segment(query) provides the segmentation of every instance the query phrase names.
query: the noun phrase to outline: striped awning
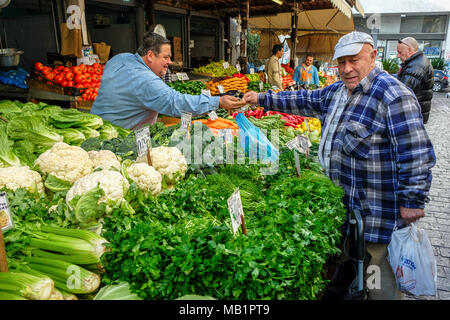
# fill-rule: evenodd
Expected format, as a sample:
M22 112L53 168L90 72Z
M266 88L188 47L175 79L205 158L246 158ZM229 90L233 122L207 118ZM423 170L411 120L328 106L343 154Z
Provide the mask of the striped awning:
M330 1L334 7L341 11L344 15L351 19L352 15L352 6L345 0L330 0ZM359 13L364 17L364 11L362 6L359 0L353 0L354 6Z

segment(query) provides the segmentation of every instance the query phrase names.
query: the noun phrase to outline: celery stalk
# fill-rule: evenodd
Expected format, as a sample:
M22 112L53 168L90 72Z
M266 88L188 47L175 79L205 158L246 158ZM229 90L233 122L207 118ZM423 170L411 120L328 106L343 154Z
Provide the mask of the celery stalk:
M37 249L33 249L32 254L39 257L47 258L56 260L60 260L79 265L82 264L94 264L98 263L98 257L97 257L91 253L77 254L59 254Z
M46 300L49 298L54 287L53 281L47 277L38 277L27 273L21 272L15 272L12 271L8 272L0 272L0 290L9 292L18 295L20 295L27 299L36 300Z
M29 263L29 267L35 270L45 274L51 278L52 278L55 283L55 287L61 290L76 294L86 293L90 293L96 290L100 285L100 276L77 265L69 263L64 261L38 257L29 257L24 259Z
M59 290L63 296L64 300L78 300L78 297L75 295L62 290Z
M15 294L10 292L2 291L0 291L0 300L27 300L27 299L20 295Z
M53 290L48 300L64 300L64 296L62 294L58 289L54 288L53 289Z

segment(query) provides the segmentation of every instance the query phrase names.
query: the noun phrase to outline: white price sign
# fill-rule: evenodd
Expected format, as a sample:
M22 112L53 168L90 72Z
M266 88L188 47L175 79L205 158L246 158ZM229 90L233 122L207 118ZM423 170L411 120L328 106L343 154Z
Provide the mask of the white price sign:
M239 228L243 223L244 219L244 213L239 188L237 188L230 197L227 201L231 219L232 224L233 234L236 234ZM246 233L244 225L243 226L243 230L244 234Z
M186 130L190 127L192 119L192 113L184 112L182 112L181 121L181 125L180 125L182 130Z
M209 89L202 89L201 92L201 94L208 96L211 96L211 93Z
M232 143L233 139L232 132L231 128L227 128L225 129L219 129L218 134L220 137L224 137L224 140L226 144Z
M287 142L286 145L290 150L294 149L300 153L307 154L309 153L309 149L312 145L308 137L302 135L298 135L293 139Z
M218 85L217 87L218 89L220 94L224 94L225 92L224 87L222 85Z
M11 214L9 208L9 206L6 192L1 192L0 195L0 228L2 232L4 232L14 227L14 226Z
M223 68L226 69L230 68L229 67L229 63L228 62L224 62L223 64Z
M185 81L189 80L189 78L187 74L188 73L183 72L181 73L176 73L176 75L178 79L178 80L182 81L187 80Z
M254 68L250 68L250 74L254 74L255 72Z
M239 73L241 71L241 67L240 64L236 64L236 68Z
M259 87L260 91L263 91L264 85L262 81L259 82Z
M139 158L146 155L149 150L151 150L151 138L148 125L135 131L136 142L137 146L137 154L138 152L137 158Z
M211 120L214 121L218 119L218 116L215 111L211 111L208 115Z

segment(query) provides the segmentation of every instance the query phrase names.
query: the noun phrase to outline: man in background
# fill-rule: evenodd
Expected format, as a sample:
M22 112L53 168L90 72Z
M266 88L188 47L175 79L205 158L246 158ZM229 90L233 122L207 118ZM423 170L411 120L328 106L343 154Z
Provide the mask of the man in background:
M306 85L313 84L319 87L319 81L318 72L317 68L313 64L314 58L311 54L307 54L304 63L298 66L295 70L293 78L296 84L301 85Z
M280 89L283 89L282 81L280 60L283 55L283 46L279 44L275 44L277 45L274 45L272 51L273 55L270 58L266 65L266 72L268 76L268 83L273 86L275 86Z
M417 41L411 37L407 37L401 40L398 40L397 49L397 56L402 62L400 71L398 73L398 79L408 87L413 90L420 104L424 124L427 123L429 116L433 94L432 90L434 83L433 69L428 59L419 48Z

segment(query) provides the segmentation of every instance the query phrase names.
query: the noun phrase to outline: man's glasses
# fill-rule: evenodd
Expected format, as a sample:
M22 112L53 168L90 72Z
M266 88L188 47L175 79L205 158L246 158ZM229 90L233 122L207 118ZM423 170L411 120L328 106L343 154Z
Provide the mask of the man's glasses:
M403 44L407 46L408 47L410 47L408 44L399 39L398 42L399 44Z

